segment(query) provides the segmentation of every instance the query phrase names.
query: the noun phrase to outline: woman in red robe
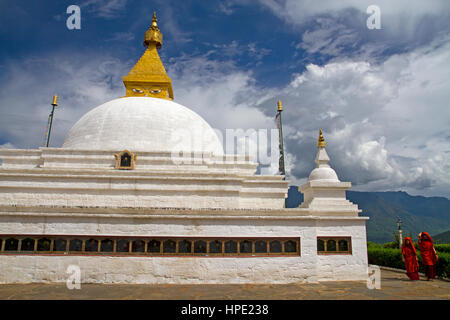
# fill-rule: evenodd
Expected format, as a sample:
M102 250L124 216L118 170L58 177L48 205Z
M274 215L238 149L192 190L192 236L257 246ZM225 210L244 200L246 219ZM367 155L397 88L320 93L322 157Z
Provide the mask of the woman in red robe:
M419 265L418 263L416 250L413 243L411 238L409 237L405 237L402 247L402 259L405 263L406 273L410 279L411 280L419 280L419 275L418 273L419 269Z
M427 281L435 278L435 265L438 260L438 256L437 255L433 244L433 240L427 232L423 232L419 234L419 241L418 241L420 248L422 260L425 267L425 273L427 277Z

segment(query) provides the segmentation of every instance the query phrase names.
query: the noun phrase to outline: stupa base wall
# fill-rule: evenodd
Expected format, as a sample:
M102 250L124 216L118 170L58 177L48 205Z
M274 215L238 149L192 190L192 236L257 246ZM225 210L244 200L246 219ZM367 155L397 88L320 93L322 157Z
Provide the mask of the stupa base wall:
M184 258L178 258L108 257L63 256L59 257L41 256L37 257L29 256L1 256L0 261L1 272L0 283L6 284L23 283L66 283L73 273L68 266L79 266L81 273L81 283L138 284L238 284L249 283L253 284L314 283L321 281L367 281L367 265L349 264L349 259L340 259L333 261L324 262L323 266L310 263L301 258Z
M80 212L63 212L44 215L30 212L3 212L0 216L0 237L3 241L0 257L0 283L67 282L73 273L68 266L79 268L81 285L85 283L115 283L130 284L171 283L175 284L222 283L295 283L325 281L367 280L367 251L366 247L365 218L348 216L312 216L307 210L295 209L252 211L240 210L223 212L215 210L201 212L193 209L172 217L162 211L156 213L131 215L128 211L121 215L114 213L99 214L95 211L84 210L84 215L79 216ZM41 239L69 239L80 238L87 243L88 239L114 239L116 251L120 239L141 240L147 242L144 252L130 252L125 255L117 255L101 252L101 244L96 252L77 252L41 253L36 250L26 252L6 251L6 242L9 238L22 239L28 238ZM222 241L224 248L227 241L235 241L239 252L227 254L223 248L221 254L208 253L196 256L194 252L195 241L209 243L214 240ZM349 239L347 252L318 252L318 239ZM162 243L171 239L177 242L176 252L165 254L161 243L160 256L149 253L151 239L156 239ZM182 239L190 241L193 247L189 253L179 254ZM267 253L254 251L258 241L267 244ZM243 240L253 244L249 253L240 252ZM283 244L281 252L272 252L271 243L278 241ZM286 241L298 241L294 252L289 250Z

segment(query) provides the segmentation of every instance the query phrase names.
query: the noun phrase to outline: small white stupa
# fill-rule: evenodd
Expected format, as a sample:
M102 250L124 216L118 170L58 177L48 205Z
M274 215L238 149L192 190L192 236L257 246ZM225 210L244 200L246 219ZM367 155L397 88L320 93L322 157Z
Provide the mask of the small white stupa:
M316 168L312 170L306 183L299 187L299 191L304 194L304 201L299 208L307 208L311 210L329 214L333 214L333 212L345 212L354 213L356 216L360 211L356 205L346 199L346 190L351 187L351 182L342 182L339 180L335 170L330 167L329 163L330 159L325 149L326 143L321 129L320 128L318 143L317 145L318 149L315 160L316 164Z

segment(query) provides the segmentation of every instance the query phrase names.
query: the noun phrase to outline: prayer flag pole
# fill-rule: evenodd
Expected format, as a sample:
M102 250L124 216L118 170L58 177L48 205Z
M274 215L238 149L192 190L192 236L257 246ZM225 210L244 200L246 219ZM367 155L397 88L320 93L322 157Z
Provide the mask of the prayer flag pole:
M281 114L283 110L282 104L280 100L278 100L277 104L278 108L276 118L277 125L279 133L279 150L280 154L279 159L279 174L284 176L286 175L285 168L284 146L283 141L282 125Z
M58 105L57 102L58 96L56 95L53 96L52 105L52 110L49 116L49 120L48 129L46 135L46 147L50 146L49 145L50 138L52 125L54 114L55 107Z

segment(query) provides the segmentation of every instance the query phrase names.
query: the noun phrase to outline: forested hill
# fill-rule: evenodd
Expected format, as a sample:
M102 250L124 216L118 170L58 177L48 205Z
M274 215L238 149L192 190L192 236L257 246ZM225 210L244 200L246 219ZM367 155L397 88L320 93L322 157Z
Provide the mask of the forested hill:
M442 243L450 244L450 230L447 231L436 235L433 235L432 237L434 242L437 243Z

